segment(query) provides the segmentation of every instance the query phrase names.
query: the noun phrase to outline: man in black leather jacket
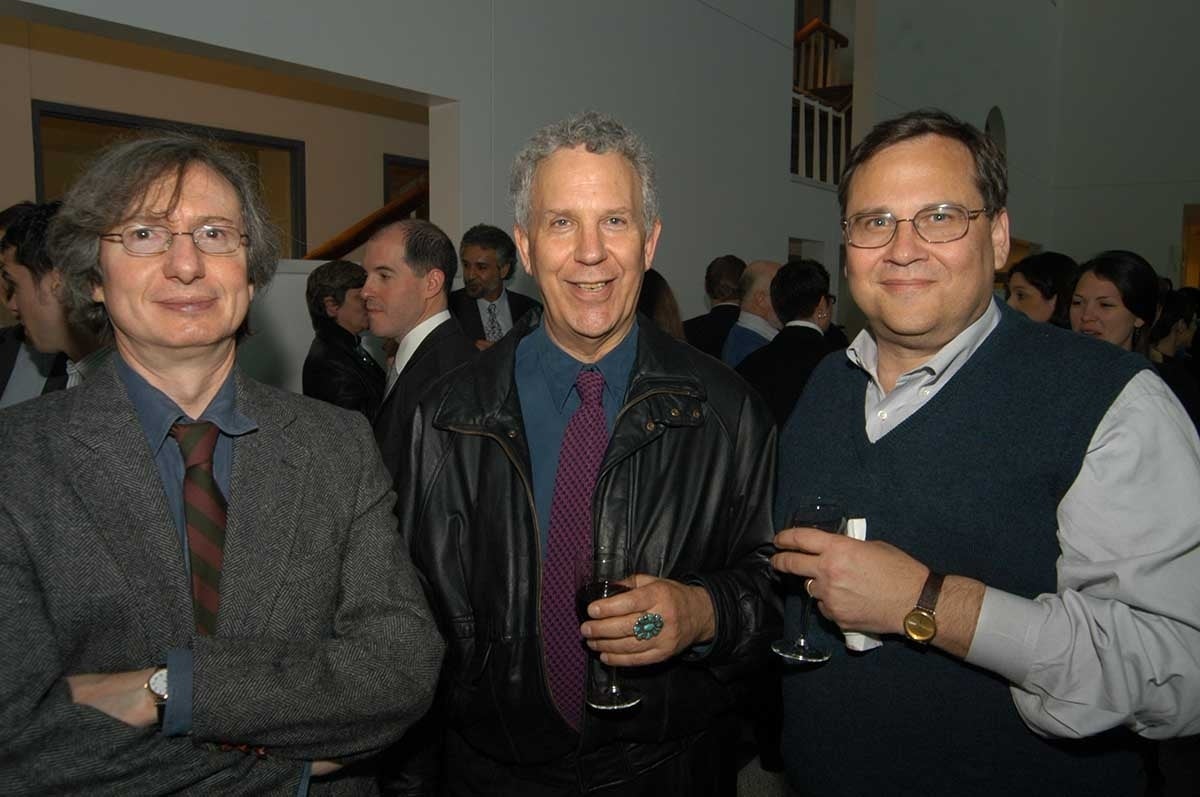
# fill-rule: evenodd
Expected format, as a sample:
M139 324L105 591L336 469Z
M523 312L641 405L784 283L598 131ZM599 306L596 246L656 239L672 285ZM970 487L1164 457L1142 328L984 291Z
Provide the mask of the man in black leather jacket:
M516 160L513 180L518 247L545 300L545 313L531 312L468 369L459 369L434 387L418 406L405 446L411 478L400 485L397 512L449 644L439 709L448 726L442 789L449 794L732 794L734 717L746 681L762 665L780 628L769 565L775 433L768 408L729 369L635 317L636 298L660 231L648 152L634 135L613 120L589 112L542 129ZM538 622L544 596L549 497L566 418L579 403L571 386L579 370L603 373L608 439L591 500L592 549L624 553L634 565L631 591L592 603L580 634L643 695L641 705L622 711L581 710L574 721L547 685L547 648ZM636 636L633 626L648 614L662 617L661 634Z

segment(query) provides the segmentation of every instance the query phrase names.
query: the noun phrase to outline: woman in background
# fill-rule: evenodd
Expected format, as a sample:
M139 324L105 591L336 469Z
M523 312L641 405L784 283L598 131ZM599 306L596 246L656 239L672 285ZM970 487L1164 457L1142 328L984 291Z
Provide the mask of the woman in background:
M1007 290L1007 304L1033 320L1054 325L1066 329L1071 328L1070 315L1073 288L1078 267L1075 261L1067 255L1055 252L1043 252L1026 257L1010 269Z
M650 318L661 329L677 339L685 340L682 320L677 301L667 281L659 272L652 269L645 272L638 302L638 312Z
M1137 254L1123 250L1110 250L1099 254L1081 266L1079 278L1074 289L1070 311L1071 328L1077 332L1102 339L1127 350L1147 354L1150 325L1154 322L1157 307L1158 277L1152 266Z
M1191 347L1197 328L1197 307L1187 291L1172 291L1163 299L1161 313L1151 328L1149 335L1150 358L1159 374L1180 400L1195 425L1200 431L1200 385L1191 369L1177 356Z

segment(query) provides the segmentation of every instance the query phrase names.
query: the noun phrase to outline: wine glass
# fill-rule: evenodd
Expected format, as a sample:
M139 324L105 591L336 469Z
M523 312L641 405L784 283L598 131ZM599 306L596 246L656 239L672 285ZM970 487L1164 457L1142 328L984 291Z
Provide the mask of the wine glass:
M798 636L793 640L781 639L772 643L772 649L777 655L792 661L816 664L827 662L831 656L830 652L809 640L807 636L808 623L815 601L808 593L799 577L792 576L786 580L794 584L800 580L803 605L801 612ZM845 534L847 525L842 507L835 502L818 497L803 498L789 514L788 528L801 527L815 528L835 534Z
M575 575L577 614L581 623L590 620L586 610L591 602L629 591L630 587L621 581L631 575L626 558L619 554L599 554L581 559L577 562ZM631 708L641 702L641 696L637 690L620 684L616 668L602 663L597 652L589 650L586 704L595 710L610 711Z

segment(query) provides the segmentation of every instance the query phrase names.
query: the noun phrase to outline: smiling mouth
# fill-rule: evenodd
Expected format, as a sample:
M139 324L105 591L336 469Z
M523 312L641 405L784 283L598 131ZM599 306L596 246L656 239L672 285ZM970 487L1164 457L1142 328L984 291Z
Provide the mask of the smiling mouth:
M591 293L598 292L602 290L613 282L613 280L607 280L596 282L574 282L569 284L582 291Z

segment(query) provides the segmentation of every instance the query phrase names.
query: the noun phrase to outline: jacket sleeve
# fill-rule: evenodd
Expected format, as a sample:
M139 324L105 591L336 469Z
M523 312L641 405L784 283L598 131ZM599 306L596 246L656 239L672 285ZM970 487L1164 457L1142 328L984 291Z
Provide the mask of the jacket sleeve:
M7 652L0 667L0 794L72 793L103 795L143 794L192 788L211 793L254 795L281 788L294 790L300 779L302 765L294 761L255 758L238 752L225 752L199 747L187 738L165 738L154 728L133 728L93 708L73 703L60 663L63 659L54 629L40 597L36 567L27 555L16 523L10 513L0 505L0 613L0 648Z
M692 655L702 661L722 680L737 678L762 667L769 655L769 644L781 632L781 603L776 589L777 577L768 559L774 551L772 514L776 456L776 431L768 410L758 395L745 395L738 414L733 449L734 466L728 486L730 498L716 531L724 535L727 542L727 568L701 573L687 579L707 588L713 603L717 632L711 644Z
M361 462L360 471L341 483L354 485L354 516L341 541L340 563L335 555L329 567L341 567L331 631L318 639L200 637L194 643L193 737L203 740L266 746L273 756L309 760L328 759L350 760L377 751L399 738L405 729L424 714L432 700L444 647L411 561L396 530L393 493L367 423L354 419L342 437L354 455L337 460Z

